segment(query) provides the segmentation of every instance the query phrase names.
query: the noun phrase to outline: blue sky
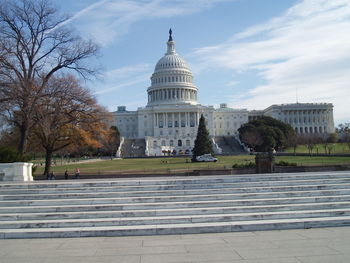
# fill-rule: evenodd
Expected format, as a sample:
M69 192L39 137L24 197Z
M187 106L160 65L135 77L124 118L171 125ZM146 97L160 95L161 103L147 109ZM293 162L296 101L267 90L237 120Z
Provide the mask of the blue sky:
M169 27L172 28L177 51L190 65L195 77L195 83L199 89L199 102L204 105L218 105L223 102L234 108L263 109L272 104L303 102L330 102L334 104L335 123L349 122L350 82L350 0L180 0L52 0L62 12L72 15L69 24L75 27L84 38L93 38L101 47L99 62L101 69L101 78L86 83L97 97L99 102L111 111L115 111L118 105L125 105L130 111L147 104L147 88L150 84L150 78L156 63L165 53Z

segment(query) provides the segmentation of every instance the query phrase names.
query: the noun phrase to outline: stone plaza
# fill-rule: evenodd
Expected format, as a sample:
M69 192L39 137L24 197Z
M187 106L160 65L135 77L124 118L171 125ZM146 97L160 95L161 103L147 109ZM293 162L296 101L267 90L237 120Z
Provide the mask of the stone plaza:
M33 263L129 263L181 263L186 262L231 263L350 263L350 227L334 227L332 228L324 228L292 230L245 232L186 235L144 236L122 237L61 238L53 239L40 239L0 240L0 263L16 263L20 262Z

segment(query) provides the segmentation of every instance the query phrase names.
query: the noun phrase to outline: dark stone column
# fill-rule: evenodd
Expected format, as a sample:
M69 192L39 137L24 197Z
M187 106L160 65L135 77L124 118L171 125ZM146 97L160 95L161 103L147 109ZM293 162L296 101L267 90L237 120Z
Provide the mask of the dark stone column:
M259 173L270 173L274 172L274 156L272 152L268 152L270 153L258 153L255 158L256 168L256 172Z

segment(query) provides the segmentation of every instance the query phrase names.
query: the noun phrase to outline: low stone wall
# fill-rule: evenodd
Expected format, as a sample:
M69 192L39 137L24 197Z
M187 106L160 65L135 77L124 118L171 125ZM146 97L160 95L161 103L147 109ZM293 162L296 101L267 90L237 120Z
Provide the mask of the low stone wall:
M32 170L33 163L16 162L14 163L0 163L0 180L3 181L33 181Z
M327 166L275 166L274 171L275 173L279 173L298 172L313 172L332 171L341 171L350 170L350 165L329 165Z
M235 168L233 169L212 169L194 170L194 171L189 173L189 175L197 176L202 175L224 175L243 174L252 174L256 173L255 168Z
M350 170L350 165L331 165L327 166L274 166L274 173L286 173L307 172L311 172L334 171L341 171ZM189 173L189 175L197 176L202 175L223 175L246 174L252 174L256 173L256 169L254 168L235 168L231 169L220 169L214 170L216 169L194 170L195 171Z

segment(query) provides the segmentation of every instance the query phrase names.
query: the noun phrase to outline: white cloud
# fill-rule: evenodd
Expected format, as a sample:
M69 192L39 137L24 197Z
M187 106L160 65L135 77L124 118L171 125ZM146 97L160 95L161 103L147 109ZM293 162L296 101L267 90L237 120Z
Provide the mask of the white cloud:
M332 102L335 106L335 115L336 121L343 121L349 118L348 102L350 98L349 86L350 78L350 2L346 0L306 0L300 1L280 16L272 19L266 23L249 28L233 36L224 43L215 46L199 48L195 52L197 62L209 69L214 65L226 69L230 69L236 73L253 70L258 72L258 76L263 80L264 84L250 90L241 97L246 98L238 102L240 107L257 108L263 108L272 104L295 102L297 89L299 102Z
M145 0L141 1L137 0L122 0L118 1L112 0L104 0L89 6L72 16L72 20L79 20L80 24L80 28L84 33L84 35L89 35L102 45L105 46L119 40L121 36L129 31L132 24L145 20L151 19L168 18L178 16L193 14L212 7L218 2L231 1L229 0L171 0Z
M139 64L131 66L126 66L124 67L111 70L107 71L104 75L108 78L120 79L121 78L128 78L132 77L136 74L147 72L150 72L152 68L152 66L148 64Z
M115 91L124 88L132 86L140 83L147 82L151 74L152 68L149 64L139 64L135 65L127 66L110 70L104 73L102 77L103 81L100 85L95 86L94 90L96 90L94 94L98 95Z
M131 81L124 82L111 87L105 88L94 92L95 95L100 95L106 93L107 93L118 90L119 89L135 85L140 83L145 82L145 77L147 76L141 76Z

